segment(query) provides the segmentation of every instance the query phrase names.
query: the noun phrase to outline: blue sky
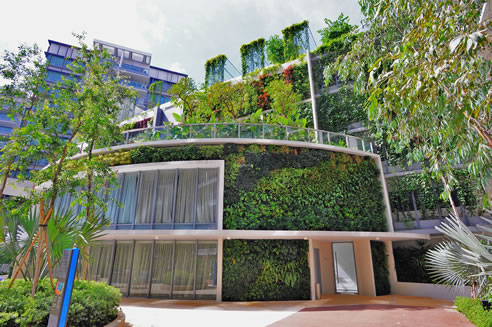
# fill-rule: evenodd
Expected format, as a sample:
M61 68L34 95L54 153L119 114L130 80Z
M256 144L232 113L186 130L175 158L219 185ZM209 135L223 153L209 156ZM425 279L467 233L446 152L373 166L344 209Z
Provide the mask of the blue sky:
M319 42L318 30L325 26L323 18L336 19L341 12L350 17L351 23L360 25L361 15L359 6L356 0L337 1L333 0L209 0L153 1L149 0L99 1L88 0L82 1L32 1L5 1L2 6L0 50L14 50L19 43L36 43L43 49L47 49L48 39L74 44L73 32L87 32L87 41L91 42L95 38L152 53L152 65L183 72L188 74L200 83L204 78L204 64L206 60L221 53L226 54L236 67L240 68L240 58L239 49L241 45L261 37L267 38L274 34L281 34L282 29L292 24L307 19L317 42Z

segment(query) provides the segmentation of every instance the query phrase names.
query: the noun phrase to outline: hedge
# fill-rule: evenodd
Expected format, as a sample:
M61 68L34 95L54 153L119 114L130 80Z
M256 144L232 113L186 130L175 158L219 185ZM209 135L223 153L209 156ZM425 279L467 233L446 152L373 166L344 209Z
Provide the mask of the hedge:
M11 327L22 326L39 327L47 325L52 301L52 295L54 291L50 283L49 279L41 279L38 286L38 290L34 298L31 295L31 281L20 280L16 280L12 288L8 289L10 280L0 281L0 327ZM117 315L117 308L119 307L121 295L118 289L109 285L92 281L76 280L74 286L68 317L67 325L81 327L94 327L103 326L114 320Z
M463 297L457 297L455 302L457 310L465 315L475 326L480 327L492 327L492 311L485 311L483 308L480 300L472 300L471 298Z

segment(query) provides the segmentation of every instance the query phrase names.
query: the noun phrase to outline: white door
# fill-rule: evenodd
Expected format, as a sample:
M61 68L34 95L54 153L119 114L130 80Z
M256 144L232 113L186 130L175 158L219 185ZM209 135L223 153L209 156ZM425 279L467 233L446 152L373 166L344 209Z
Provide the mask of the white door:
M358 292L357 278L353 247L353 243L348 242L346 243L332 243L334 266L335 273L336 293L342 293L357 294Z

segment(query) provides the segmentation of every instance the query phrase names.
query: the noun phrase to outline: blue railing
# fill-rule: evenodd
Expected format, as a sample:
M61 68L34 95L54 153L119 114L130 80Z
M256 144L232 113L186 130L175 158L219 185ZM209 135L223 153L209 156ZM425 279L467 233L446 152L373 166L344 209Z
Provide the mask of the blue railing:
M126 71L133 72L147 76L149 75L149 70L145 68L135 66L123 63L120 68Z
M200 139L252 139L275 140L294 141L338 146L368 152L373 152L373 148L372 143L361 138L345 134L307 128L264 124L234 123L206 123L200 124L170 125L129 130L123 132L124 141L119 144L127 144L161 140Z

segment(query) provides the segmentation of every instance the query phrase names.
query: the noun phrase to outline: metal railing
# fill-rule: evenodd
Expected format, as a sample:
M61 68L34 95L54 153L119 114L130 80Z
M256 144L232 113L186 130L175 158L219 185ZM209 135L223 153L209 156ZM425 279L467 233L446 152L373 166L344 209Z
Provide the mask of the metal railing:
M361 138L345 134L307 128L264 124L240 123L204 123L198 124L172 125L135 129L122 132L124 139L123 144L141 143L142 142L162 140L199 139L217 139L221 138L244 139L281 140L331 145L354 149L369 152L373 152L373 148L372 143Z

